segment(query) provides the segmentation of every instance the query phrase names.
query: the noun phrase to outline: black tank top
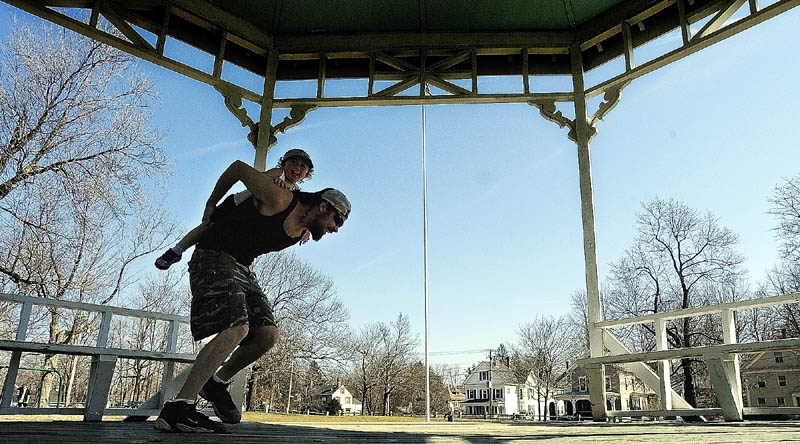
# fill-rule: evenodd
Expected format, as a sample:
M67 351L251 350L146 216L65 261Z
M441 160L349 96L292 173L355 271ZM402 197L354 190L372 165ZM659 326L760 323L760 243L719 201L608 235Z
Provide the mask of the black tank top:
M284 222L288 215L296 206L299 201L295 192L293 199L287 208L278 214L267 216L261 215L255 205L254 196L249 197L231 210L219 220L210 225L197 244L198 248L225 252L231 255L240 263L246 266L250 266L255 258L263 254L284 249L298 242L300 237L293 238L287 235L284 228Z

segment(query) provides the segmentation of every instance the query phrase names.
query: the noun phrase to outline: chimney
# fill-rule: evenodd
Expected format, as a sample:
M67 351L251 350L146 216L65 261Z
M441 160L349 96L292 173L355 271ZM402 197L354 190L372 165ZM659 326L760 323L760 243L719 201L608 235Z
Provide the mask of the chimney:
M338 379L337 377L336 384L337 388L341 387L342 383L342 381L340 377Z
M570 364L568 360L566 362L566 369L569 370L569 364Z
M787 329L783 328L781 330L781 337L782 339L786 339L786 330Z

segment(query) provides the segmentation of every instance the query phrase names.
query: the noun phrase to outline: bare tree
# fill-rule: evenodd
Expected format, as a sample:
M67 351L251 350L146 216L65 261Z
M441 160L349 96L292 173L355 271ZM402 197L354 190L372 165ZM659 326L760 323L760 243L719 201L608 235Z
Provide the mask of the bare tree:
M518 330L518 344L516 348L519 353L518 360L529 365L522 366L515 364L520 381L525 381L530 373L525 374L519 370L529 368L538 381L537 388L537 394L539 405L539 411L546 415L547 409L543 407L553 391L557 379L566 369L566 363L570 356L571 349L570 345L571 341L569 333L570 325L565 317L542 316L538 315L534 321L520 326Z
M440 375L447 386L455 388L463 384L465 380L465 371L459 364L434 364L432 367L436 374Z
M771 207L768 213L777 217L777 224L774 230L775 236L779 243L779 259L777 264L768 272L764 286L760 289L763 296L786 294L800 291L800 175L787 179L775 187L773 195L768 199ZM800 304L787 304L766 309L772 328L762 332L767 339L782 337L800 337Z
M293 251L284 251L261 256L254 262L253 269L262 288L270 299L274 313L282 331L282 341L287 340L289 334L297 336L293 341L301 358L321 360L339 359L349 333L346 324L349 317L348 311L336 294L333 281L330 277L324 275L310 265L298 260Z
M399 379L410 364L410 355L419 342L418 337L412 334L408 317L400 313L396 320L387 325L379 324L381 350L380 373L382 388L382 409L383 415L389 415L391 411L391 395L397 386Z
M150 103L156 95L149 83L137 72L131 56L58 27L45 25L33 29L18 23L7 42L0 46L0 128L0 144L4 147L0 156L0 201L17 187L33 185L40 175L60 175L65 183L88 176L113 176L115 182L130 186L136 183L138 175L159 172L165 167L162 151L156 146L161 136L150 128Z
M288 389L291 378L293 383L304 368L310 366L312 361L318 364L328 361L343 361L349 333L346 323L350 315L336 294L333 281L308 264L300 261L292 251L283 251L260 256L252 266L260 285L270 300L281 334L281 339L271 351L260 358L252 369L248 384L248 408L253 408L261 402L271 406L288 404L290 394ZM291 391L303 390L302 379L299 388Z
M721 226L717 218L710 213L701 214L680 202L656 198L643 204L641 213L637 215L636 226L638 233L633 246L626 251L623 257L612 265L611 289L608 293L606 309L611 317L628 317L747 298L747 292L742 284L744 273L740 268L743 259L735 250L739 238L728 229ZM715 342L719 338L709 327L708 317L682 319L670 322L667 330L671 347L691 347ZM680 359L679 371L685 399L692 405L696 405L695 375L704 369L702 361L691 358ZM651 350L655 344L653 326L641 324L622 332L623 339L634 349Z
M349 348L354 370L354 376L353 380L357 381L357 390L353 393L362 399L362 415L373 415L374 409L372 389L378 382L378 377L377 373L378 369L379 349L381 330L377 324L370 324L363 327L359 332L352 340Z
M778 223L775 229L776 237L780 242L780 252L783 260L797 264L800 263L800 174L792 178L785 179L783 183L775 187L773 196L768 199L771 207L768 213L777 217Z
M149 84L136 70L133 60L127 55L59 28L44 25L36 31L19 25L0 49L0 143L3 147L0 162L0 271L4 289L42 297L104 303L117 296L130 282L125 272L137 258L161 248L174 237L174 224L167 219L158 202L146 198L145 188L165 172L166 162L157 144L161 136L150 127L151 107L155 94ZM97 316L66 318L60 309L50 308L47 339L54 343L71 343L83 337L88 328L98 322ZM45 355L44 367L59 367L57 355ZM49 377L42 388L42 401L47 403L50 385Z

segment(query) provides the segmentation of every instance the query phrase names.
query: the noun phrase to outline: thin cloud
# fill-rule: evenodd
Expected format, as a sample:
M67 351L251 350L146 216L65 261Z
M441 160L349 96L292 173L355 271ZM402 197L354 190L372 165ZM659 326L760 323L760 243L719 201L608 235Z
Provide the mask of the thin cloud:
M240 140L236 140L219 142L215 144L203 147L197 148L193 150L185 152L177 158L181 160L191 160L199 158L218 152L232 149L247 145L250 143L245 140Z

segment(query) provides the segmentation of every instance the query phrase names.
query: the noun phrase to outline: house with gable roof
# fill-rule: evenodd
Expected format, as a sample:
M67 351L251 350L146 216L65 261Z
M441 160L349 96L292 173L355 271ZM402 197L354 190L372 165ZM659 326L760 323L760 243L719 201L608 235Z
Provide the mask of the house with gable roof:
M321 405L328 405L334 399L338 400L342 408L342 414L357 415L362 413L362 403L352 395L352 393L341 383L341 379L338 379L335 385L324 386L318 389L312 396L312 401Z

